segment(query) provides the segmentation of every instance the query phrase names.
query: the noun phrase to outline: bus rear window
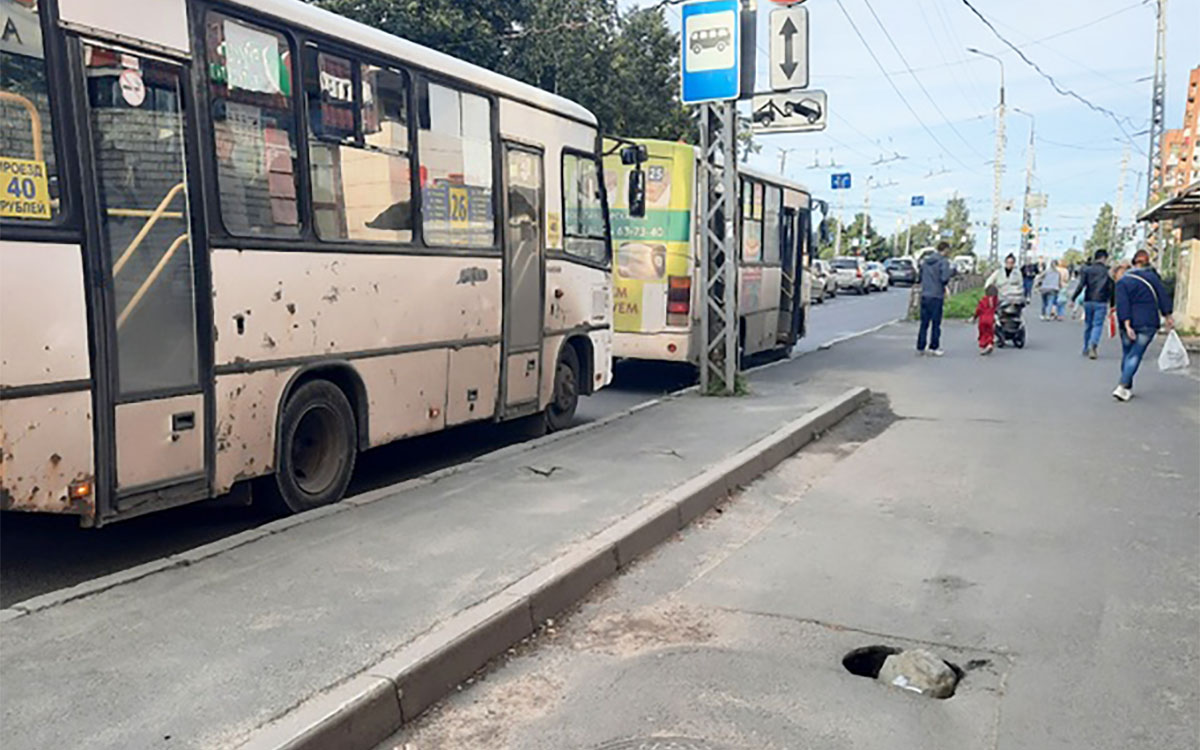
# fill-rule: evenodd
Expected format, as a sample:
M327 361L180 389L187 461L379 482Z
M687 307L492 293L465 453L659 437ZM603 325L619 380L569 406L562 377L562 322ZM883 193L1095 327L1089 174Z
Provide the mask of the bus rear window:
M3 38L0 42L0 219L37 223L51 221L60 213L59 185L53 139L47 75L38 4L36 0L0 0L0 15L4 20Z
M301 231L297 201L296 139L294 130L292 54L287 40L279 33L211 11L206 24L209 87L221 217L228 232L243 236L295 236Z

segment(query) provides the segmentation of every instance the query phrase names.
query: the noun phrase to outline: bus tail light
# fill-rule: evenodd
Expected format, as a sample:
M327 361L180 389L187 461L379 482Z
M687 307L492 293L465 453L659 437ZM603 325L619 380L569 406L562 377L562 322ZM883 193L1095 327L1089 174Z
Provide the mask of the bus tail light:
M691 280L690 276L669 276L668 280L667 301L667 325L675 327L685 327L688 323L688 317L690 312Z

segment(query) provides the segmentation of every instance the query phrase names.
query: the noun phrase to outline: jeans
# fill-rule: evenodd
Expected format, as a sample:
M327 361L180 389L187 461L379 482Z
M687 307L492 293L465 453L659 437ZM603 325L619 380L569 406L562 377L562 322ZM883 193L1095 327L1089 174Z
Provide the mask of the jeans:
M1023 285L1024 295L1027 300L1031 298L1034 280L1033 278L1023 278Z
M1126 331L1122 327L1120 332L1122 345L1122 359L1120 384L1128 388L1132 388L1134 376L1138 369L1145 353L1155 335L1156 331L1135 331L1136 338L1132 340L1128 338Z
M1044 290L1042 293L1042 317L1049 317L1054 313L1058 294L1057 290Z
M1084 350L1085 355L1091 348L1098 348L1101 338L1108 306L1106 302L1087 301L1083 303L1085 313L1084 328Z
M930 348L934 350L940 349L941 326L943 315L943 307L944 299L940 297L930 297L922 296L920 302L920 323L917 344L917 351L925 351L928 331L932 325L932 333L929 339Z

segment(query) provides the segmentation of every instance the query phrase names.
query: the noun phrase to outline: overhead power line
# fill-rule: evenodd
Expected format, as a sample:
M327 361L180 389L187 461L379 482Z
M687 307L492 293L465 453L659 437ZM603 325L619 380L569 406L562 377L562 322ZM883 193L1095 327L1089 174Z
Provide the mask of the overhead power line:
M916 74L908 61L879 17L869 0L863 0L866 6L910 75L920 88L944 122L971 151L982 160L986 159L962 134L953 124Z
M1095 104L1072 90L1061 86L1056 79L1045 71L1019 48L998 31L992 22L985 16L968 0L961 0L988 28L998 39L1013 51L1029 66L1050 83L1054 90L1063 96L1075 99L1092 110L1105 115L1110 118L1130 143L1144 155L1146 153L1136 143L1126 129L1122 122L1123 116L1119 115L1111 110Z
M939 148L966 169L971 168L946 146L920 117L888 73L844 6L842 0L835 0L854 31L883 75L902 102L908 110Z

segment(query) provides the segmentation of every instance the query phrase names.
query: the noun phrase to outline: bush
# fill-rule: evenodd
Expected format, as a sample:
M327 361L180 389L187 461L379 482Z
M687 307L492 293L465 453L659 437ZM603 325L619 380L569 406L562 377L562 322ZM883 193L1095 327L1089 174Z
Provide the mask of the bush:
M973 316L978 303L983 295L983 287L971 289L952 295L946 299L944 309L944 318L951 319L969 319Z

